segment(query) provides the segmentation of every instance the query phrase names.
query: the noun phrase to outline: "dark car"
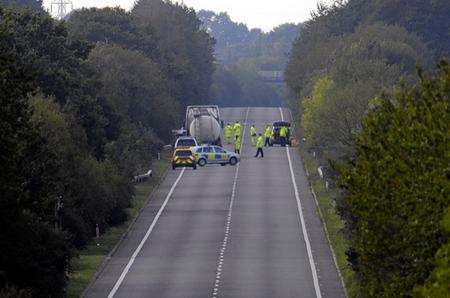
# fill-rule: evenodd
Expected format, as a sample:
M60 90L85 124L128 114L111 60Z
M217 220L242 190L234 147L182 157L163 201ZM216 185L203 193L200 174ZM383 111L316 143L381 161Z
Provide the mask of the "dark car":
M287 145L291 146L291 123L289 122L282 121L278 121L274 123L273 124L273 134L270 140L269 145L269 146L278 145ZM287 135L284 144L282 139L280 136L280 131L281 127L287 127L288 131L287 130Z

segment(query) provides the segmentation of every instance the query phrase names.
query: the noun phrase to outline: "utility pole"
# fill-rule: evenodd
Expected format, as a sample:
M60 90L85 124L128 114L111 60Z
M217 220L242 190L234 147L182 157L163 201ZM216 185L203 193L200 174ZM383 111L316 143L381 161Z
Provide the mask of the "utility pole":
M73 11L73 4L71 0L53 0L51 3L50 10L53 15L54 11L55 13L56 18L60 20L64 18L72 9Z

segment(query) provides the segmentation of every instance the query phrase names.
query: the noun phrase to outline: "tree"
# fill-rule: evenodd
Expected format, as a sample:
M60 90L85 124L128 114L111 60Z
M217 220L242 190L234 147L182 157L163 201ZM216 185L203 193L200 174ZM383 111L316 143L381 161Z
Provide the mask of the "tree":
M450 208L447 208L447 210L442 221L442 226L444 230L447 237L447 242L440 248L436 254L435 259L435 267L431 274L427 280L424 285L418 285L414 290L414 297L443 297L447 296L450 292L450 243L448 239L450 232Z
M332 87L333 81L328 77L324 77L317 80L314 86L311 96L304 99L302 103L303 107L303 112L301 120L301 126L304 136L306 139L307 143L310 148L316 147L321 145L320 134L321 132L319 128L320 122L325 120L323 116L327 117L323 111L326 109L326 100Z
M33 207L34 203L29 191L29 175L31 166L28 162L28 158L38 138L36 129L32 124L31 117L32 113L27 100L28 94L35 89L35 74L30 64L18 62L15 44L15 37L14 16L0 8L1 21L0 26L0 85L0 142L1 150L0 159L2 167L0 174L0 224L4 227L0 232L0 245L2 249L0 256L0 290L13 286L30 289L33 296L52 297L61 296L66 279L67 263L71 255L70 245L65 241L65 234L54 231L51 226L37 216Z
M31 69L36 75L36 84L44 95L54 97L56 101L66 109L77 115L88 137L88 143L93 147L97 157L101 157L106 138L105 130L109 123L105 116L104 105L96 95L97 89L97 84L93 79L93 73L85 61L89 52L89 47L85 42L77 40L69 41L64 23L54 21L50 16L29 11L21 11L13 14L11 26L14 28L13 41L16 52L17 62L29 64Z
M326 73L335 62L341 53L339 49L343 47L343 41L346 37L355 33L358 29L385 25L391 28L399 27L403 28L412 36L416 35L434 56L429 55L429 61L422 61L424 66L428 66L426 62L450 55L450 49L447 42L450 24L449 17L450 5L448 1L442 0L413 1L401 0L396 1L384 0L377 1L365 0L351 0L349 1L336 1L330 6L319 6L319 10L314 14L312 19L304 24L300 37L294 44L286 72L285 77L288 85L295 95L291 100L295 101L306 96L310 93L316 76ZM385 46L396 45L391 42ZM370 46L370 40L365 44ZM397 48L398 53L402 48ZM413 62L410 67L415 67ZM292 106L296 106L295 102Z
M448 193L450 186L448 176L448 166L450 159L448 152L448 145L450 141L450 69L447 63L441 63L439 75L432 79L426 79L421 76L420 82L413 88L403 87L393 95L385 95L378 99L376 104L366 117L362 131L357 140L357 159L341 172L343 185L348 192L345 199L346 211L352 214L348 222L354 250L357 256L354 264L360 275L364 291L370 297L407 297L411 295L414 286L424 282L434 267L434 256L446 240L440 221L449 204Z
M213 87L215 94L213 102L228 106L278 106L282 104L285 96L285 84L267 82L259 73L263 71L280 71L285 67L292 44L299 34L301 25L285 24L273 29L270 33L265 33L258 29L249 30L245 24L233 22L226 13L217 14L213 12L201 10L198 14L204 29L216 39L215 55L217 60L222 64L215 73ZM237 82L241 82L238 87Z
M160 56L158 48L158 41L153 28L149 25L144 29L138 27L132 14L118 7L113 8L107 7L101 9L97 8L93 8L77 10L71 14L68 20L68 26L69 36L75 40L84 39L92 43L116 44L132 50L140 50L147 54L149 57L154 59Z
M322 77L311 77L312 87L308 85L304 89L311 89L310 95L303 89L301 93L306 93L300 104L302 111L303 132L307 139L307 146L333 160L342 160L354 158L354 139L356 134L361 131L363 118L370 104L370 100L383 90L391 90L395 82L402 78L408 82L413 82L415 78L411 75L418 60L428 65L428 52L425 46L416 36L409 34L402 28L378 24L357 28L356 32L343 38L336 50L336 55L327 67L326 77L334 83L324 89ZM308 64L304 61L297 60L301 65Z
M108 154L130 176L138 170L148 170L152 158L161 145L160 137L165 141L170 141L171 130L179 124L179 104L169 95L168 88L169 83L165 78L159 66L141 52L128 50L114 45L98 45L90 54L89 61L98 73L99 81L103 84L99 94L107 100L115 114L119 116L118 124L120 131L118 140L108 144Z
M144 30L150 26L155 29L161 51L161 55L160 59L155 61L160 65L165 75L171 83L170 87L171 95L179 101L183 107L189 104L201 104L210 101L210 91L214 69L213 60L214 62L213 51L214 41L205 31L201 29L199 21L194 10L182 5L172 3L168 1L156 0L141 0L137 1L132 11L138 25Z

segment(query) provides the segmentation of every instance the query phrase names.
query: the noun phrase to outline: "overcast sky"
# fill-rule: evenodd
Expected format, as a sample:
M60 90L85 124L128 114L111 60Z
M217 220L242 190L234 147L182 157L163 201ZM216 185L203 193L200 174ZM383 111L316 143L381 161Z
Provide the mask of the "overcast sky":
M212 10L216 12L227 12L231 17L233 21L243 22L251 28L260 28L265 31L269 31L274 27L283 23L290 22L297 23L309 19L311 11L315 9L317 4L321 0L183 0L186 5L193 7L197 10L203 9ZM74 8L87 7L121 6L126 9L130 9L133 6L134 0L71 0L74 4ZM52 0L44 0L45 7L49 7ZM328 2L331 0L322 0L321 2ZM171 0L175 1L181 2L181 0Z

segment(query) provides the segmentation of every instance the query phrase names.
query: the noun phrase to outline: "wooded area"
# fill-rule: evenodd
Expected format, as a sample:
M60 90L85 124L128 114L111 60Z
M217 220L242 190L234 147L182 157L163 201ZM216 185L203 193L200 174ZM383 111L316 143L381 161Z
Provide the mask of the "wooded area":
M131 11L115 8L76 10L65 21L55 21L42 8L42 0L0 0L0 194L0 297L64 297L71 260L94 237L97 224L102 232L125 221L128 215L126 209L132 204L134 188L131 177L149 169L156 154L170 140L172 128L181 127L182 113L187 104L217 103L222 106L279 106L287 95L290 108L300 119L302 144L321 164L331 169L337 208L346 225L344 232L351 244L347 252L349 264L357 273L363 297L447 297L450 292L450 116L450 2L446 0L339 0L328 6L320 4L310 21L303 24L284 24L267 33L233 22L226 13L201 12L163 0L138 0ZM264 81L263 72L284 70L287 85Z
M286 65L293 41L299 36L301 25L291 24L282 24L266 34L259 29L249 29L245 24L233 22L226 13L217 14L210 11L200 11L198 15L203 24L203 28L216 39L215 56L218 63L213 79L212 91L213 101L222 106L278 106L282 105L286 96L286 88L282 77L273 82L263 77L262 72L282 72Z
M150 168L152 160L162 145L170 140L171 129L181 126L182 112L185 105L206 103L211 100L210 91L214 68L213 39L202 29L195 12L187 7L160 0L139 0L130 13L118 8L76 10L66 21L56 21L45 13L37 1L0 1L0 136L2 169L0 173L0 223L2 227L0 234L0 296L61 297L64 293L71 258L75 256L76 248L82 248L94 236L97 224L101 232L127 219L125 209L131 205L134 188L132 181L134 175Z
M450 276L448 246L448 223L442 223L446 209L450 206L450 186L448 168L450 157L449 65L439 60L450 57L450 3L446 1L394 1L351 0L334 2L331 6L320 5L310 21L305 23L300 36L296 41L285 74L287 82L293 95L288 103L300 118L302 138L307 149L316 156L323 165L334 168L334 177L342 188L335 190L337 207L346 224L345 233L352 244L347 253L349 262L360 280L361 294L368 297L447 297L450 292Z

